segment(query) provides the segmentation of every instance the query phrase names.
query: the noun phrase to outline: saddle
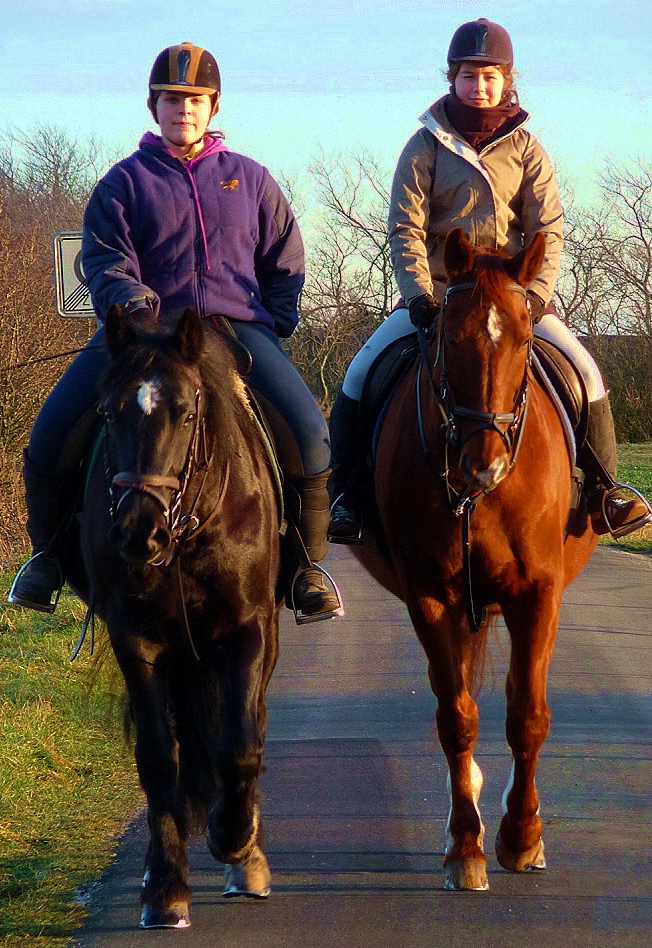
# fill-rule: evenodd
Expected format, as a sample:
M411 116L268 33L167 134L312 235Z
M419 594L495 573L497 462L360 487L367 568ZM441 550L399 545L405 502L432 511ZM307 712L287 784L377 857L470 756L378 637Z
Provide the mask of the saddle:
M548 341L535 337L533 349L533 373L557 408L565 436L572 466L575 467L577 455L585 442L588 426L588 399L584 382L575 365L558 347ZM371 364L363 388L360 407L360 427L364 443L373 447L393 393L419 355L420 350L417 334L411 333L394 341L381 352Z
M362 390L359 413L359 422L364 444L371 445L374 440L374 432L378 432L394 392L418 357L420 350L417 333L411 333L395 340L379 353L369 368Z

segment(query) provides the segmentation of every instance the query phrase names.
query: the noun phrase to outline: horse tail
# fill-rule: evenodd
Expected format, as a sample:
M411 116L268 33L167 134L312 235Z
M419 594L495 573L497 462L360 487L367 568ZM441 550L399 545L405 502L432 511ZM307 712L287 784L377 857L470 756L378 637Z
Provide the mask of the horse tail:
M495 637L499 618L499 614L489 613L484 622L475 632L469 633L467 638L470 642L466 658L469 678L468 684L470 693L479 694L483 686L487 664L488 646L489 640Z

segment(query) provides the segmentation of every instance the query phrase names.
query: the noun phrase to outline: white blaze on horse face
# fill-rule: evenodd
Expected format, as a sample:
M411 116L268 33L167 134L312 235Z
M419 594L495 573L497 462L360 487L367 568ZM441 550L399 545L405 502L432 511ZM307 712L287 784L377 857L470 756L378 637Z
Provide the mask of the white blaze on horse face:
M160 386L158 382L152 379L141 383L137 393L137 402L142 411L146 415L151 415L161 398L160 393Z
M489 310L487 321L487 331L490 338L494 345L497 345L502 335L502 324L500 315L495 305L492 304Z

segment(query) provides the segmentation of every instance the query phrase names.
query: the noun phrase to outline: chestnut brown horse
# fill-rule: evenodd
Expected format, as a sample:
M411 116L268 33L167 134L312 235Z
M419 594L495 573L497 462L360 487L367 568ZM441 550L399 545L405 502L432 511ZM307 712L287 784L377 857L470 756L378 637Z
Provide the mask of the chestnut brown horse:
M585 513L568 532L571 497L571 461L560 419L548 395L533 376L530 365L534 329L524 292L541 267L545 244L543 234L512 258L473 248L458 228L445 241L445 264L450 284L426 358L410 371L393 396L377 442L375 484L378 523L352 551L379 582L405 603L428 660L430 684L437 700L436 724L449 769L450 808L444 869L447 889L484 889L488 888L479 800L482 776L473 755L478 733L478 709L472 695L491 617L502 614L510 637L511 653L506 685L506 735L514 757L495 848L500 865L511 871L546 868L535 774L538 756L549 729L550 715L546 695L547 672L553 650L564 588L587 564L597 540Z
M66 566L70 584L107 624L110 642L125 681L136 738L135 754L140 781L146 796L150 842L145 859L141 924L145 928L182 928L190 925L187 844L192 833L205 832L210 851L226 868L226 895L268 896L270 875L264 854L258 796L267 715L264 695L277 658L280 599L278 594L280 505L274 467L225 339L188 309L175 327L132 325L116 307L106 319L108 366L100 384L100 412L104 420L103 441L91 464L80 528L80 553Z

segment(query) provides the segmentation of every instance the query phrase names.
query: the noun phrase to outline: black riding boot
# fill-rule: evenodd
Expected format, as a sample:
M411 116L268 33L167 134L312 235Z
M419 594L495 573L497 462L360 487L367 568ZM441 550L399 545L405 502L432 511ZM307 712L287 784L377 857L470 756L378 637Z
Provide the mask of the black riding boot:
M594 530L600 535L610 533L615 538L622 537L652 522L652 509L644 497L628 485L616 481L617 453L614 426L608 395L589 404L587 440L589 448L585 473L587 478L588 495L587 500Z
M71 479L44 470L33 463L25 450L24 454L23 475L28 516L27 529L33 548L33 555L17 573L8 597L9 602L39 611L50 613L54 612L64 580L62 567L55 551L56 540L64 525L65 519L70 510L70 491Z
M303 543L308 561L301 563L292 584L291 597L298 622L304 623L343 615L342 603L336 588L325 571L317 565L325 556L328 550L326 535L329 516L329 506L328 483L331 472L330 468L316 475L299 477L290 475L286 477L288 501ZM325 582L326 578L332 583L332 588Z
M332 409L329 423L333 470L331 481L331 492L332 502L328 532L328 540L335 543L352 544L362 543L362 514L356 494L356 477L361 460L359 420L359 401L348 397L340 389Z

